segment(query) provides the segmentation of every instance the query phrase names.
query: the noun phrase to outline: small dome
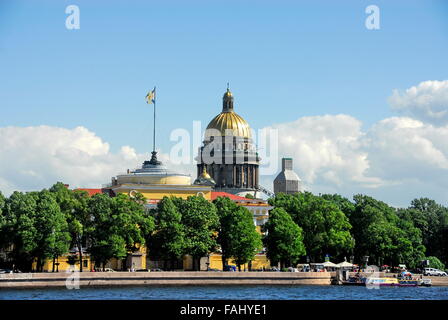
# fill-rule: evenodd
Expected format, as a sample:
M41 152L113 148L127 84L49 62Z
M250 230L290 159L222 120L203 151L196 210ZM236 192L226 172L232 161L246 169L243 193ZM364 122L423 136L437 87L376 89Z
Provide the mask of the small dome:
M212 179L211 177L207 172L205 167L204 165L203 171L201 175L201 177L203 177L205 179Z
M212 187L216 185L216 183L207 172L205 166L204 166L201 174L194 182L195 185L207 185L212 186Z
M233 95L229 89L229 88L226 89L228 90L224 93L223 98L224 99L231 97L233 97Z

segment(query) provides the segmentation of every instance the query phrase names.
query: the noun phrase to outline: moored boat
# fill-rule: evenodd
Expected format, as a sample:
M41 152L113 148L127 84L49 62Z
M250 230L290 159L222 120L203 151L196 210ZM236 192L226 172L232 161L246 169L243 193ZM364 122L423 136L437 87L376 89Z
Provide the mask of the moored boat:
M406 287L431 286L431 279L417 279L413 278L409 279L402 279L391 277L350 277L347 281L343 281L341 285L363 286L370 287Z
M373 287L377 286L381 287L400 286L401 286L397 278L381 277L366 277L368 278L363 278L363 281L366 287Z

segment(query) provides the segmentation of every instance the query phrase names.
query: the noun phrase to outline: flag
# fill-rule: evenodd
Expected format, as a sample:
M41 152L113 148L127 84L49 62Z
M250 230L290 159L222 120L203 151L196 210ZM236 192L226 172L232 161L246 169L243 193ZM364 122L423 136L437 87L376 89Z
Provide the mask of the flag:
M155 87L152 91L148 92L148 94L146 96L146 101L149 105L150 103L154 104L155 102Z

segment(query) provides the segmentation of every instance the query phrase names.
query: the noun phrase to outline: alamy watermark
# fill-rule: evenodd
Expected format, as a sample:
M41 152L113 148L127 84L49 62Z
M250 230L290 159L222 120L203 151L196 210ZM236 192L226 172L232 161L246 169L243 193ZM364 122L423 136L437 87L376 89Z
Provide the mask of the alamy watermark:
M65 21L65 25L68 30L74 30L80 29L80 10L78 6L76 5L70 5L66 7L65 12L65 13L69 15L67 16Z
M79 270L76 266L72 265L71 267L66 270L66 271L68 274L67 278L66 279L66 288L70 290L75 289L80 289L80 272Z
M370 275L366 277L366 281L365 284L367 289L380 289L380 272L378 267L374 265L368 265L365 270L365 272L370 273Z
M170 148L169 158L171 163L176 164L193 164L198 160L197 156L201 155L201 162L208 164L241 164L247 161L254 161L260 158L260 175L272 175L278 172L278 129L269 128L259 129L257 133L255 130L251 129L250 137L242 137L237 134L231 129L226 129L224 133L216 129L207 129L203 138L200 121L193 121L192 132L182 128L178 128L172 131L170 135L170 141L176 143Z
M365 27L369 30L379 30L380 28L380 10L378 6L374 5L370 5L366 7L365 12L365 13L370 15L366 17L365 23Z

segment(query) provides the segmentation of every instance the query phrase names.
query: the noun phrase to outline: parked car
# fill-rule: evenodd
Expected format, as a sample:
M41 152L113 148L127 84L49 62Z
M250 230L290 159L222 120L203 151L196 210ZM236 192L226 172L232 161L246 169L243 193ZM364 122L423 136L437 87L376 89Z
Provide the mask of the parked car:
M227 271L236 272L236 266L232 265L225 265L223 269L223 271Z
M424 275L427 276L448 276L448 274L445 272L438 269L432 268L425 268L423 272Z
M13 270L7 269L0 269L0 274L4 274L7 273L8 274L13 273Z

